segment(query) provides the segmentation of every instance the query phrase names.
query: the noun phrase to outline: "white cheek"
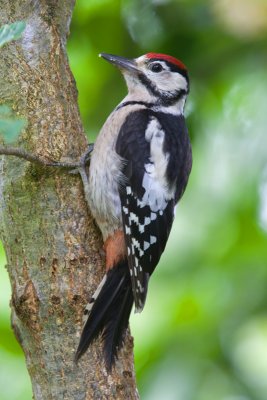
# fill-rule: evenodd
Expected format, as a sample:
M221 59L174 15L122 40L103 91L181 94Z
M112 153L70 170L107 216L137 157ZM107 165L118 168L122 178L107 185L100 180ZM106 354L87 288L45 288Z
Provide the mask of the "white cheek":
M172 92L178 90L187 90L187 82L186 80L181 74L177 73L172 73L167 71L156 74L149 71L147 74L148 77L154 84L159 90Z
M185 77L178 73L175 80L176 81L179 88L185 90L189 89L188 88L188 84L186 79L185 78Z

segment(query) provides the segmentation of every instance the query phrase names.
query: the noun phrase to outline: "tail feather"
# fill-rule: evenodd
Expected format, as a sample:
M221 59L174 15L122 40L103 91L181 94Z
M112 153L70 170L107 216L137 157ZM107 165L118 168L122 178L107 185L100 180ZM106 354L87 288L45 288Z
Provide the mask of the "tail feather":
M110 370L116 359L117 353L123 342L124 336L127 328L130 315L133 304L133 297L131 287L127 287L125 291L121 298L118 297L111 314L109 316L109 320L105 328L103 333L104 345L104 351L105 359L108 370Z
M87 308L87 310L91 310L83 329L78 348L76 353L75 360L77 362L81 356L85 353L91 343L101 334L104 342L104 356L108 370L110 370L117 356L117 352L122 346L130 314L133 304L133 296L131 286L131 281L127 261L125 260L107 272L106 277L102 281Z

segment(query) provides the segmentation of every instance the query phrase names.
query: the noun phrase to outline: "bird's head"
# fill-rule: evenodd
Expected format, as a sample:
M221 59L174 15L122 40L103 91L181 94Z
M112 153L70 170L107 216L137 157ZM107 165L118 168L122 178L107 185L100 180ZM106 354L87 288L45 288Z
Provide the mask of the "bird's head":
M172 106L180 101L184 102L189 91L189 79L187 69L183 63L174 57L158 53L149 53L134 59L130 59L105 53L101 53L100 56L120 69L123 74L127 84L130 96L146 101L153 101L162 106Z

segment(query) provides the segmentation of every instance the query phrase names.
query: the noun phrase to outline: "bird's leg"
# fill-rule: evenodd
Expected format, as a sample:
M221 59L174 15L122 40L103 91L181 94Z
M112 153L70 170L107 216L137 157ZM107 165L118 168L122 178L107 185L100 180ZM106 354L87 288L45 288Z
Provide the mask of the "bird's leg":
M94 148L94 144L92 143L90 144L89 144L86 150L82 155L78 163L73 164L73 169L68 172L71 174L76 174L81 173L79 169L83 169L85 173L85 174L87 178L86 168L90 161L91 154ZM55 166L58 165L59 167L61 163L56 163Z
M80 159L80 162L83 167L87 167L85 166L89 163L91 156L91 154L94 148L94 143L90 143L87 148L87 149L83 154Z
M94 144L90 143L92 144L89 144L87 149L82 155L80 159L79 166L69 172L73 174L78 173L79 173L81 177L83 183L83 187L86 201L89 208L89 194L90 192L88 180L88 176L87 172L88 168L87 168L90 161L91 154L94 148Z

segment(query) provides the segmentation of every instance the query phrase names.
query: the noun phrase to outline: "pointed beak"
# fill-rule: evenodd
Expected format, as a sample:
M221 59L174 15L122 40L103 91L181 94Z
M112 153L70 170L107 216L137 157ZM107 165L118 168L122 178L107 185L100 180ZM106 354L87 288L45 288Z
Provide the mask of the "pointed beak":
M129 59L122 57L104 53L100 53L99 56L103 58L112 64L123 70L133 71L134 72L138 72L138 68L135 60L133 59Z

